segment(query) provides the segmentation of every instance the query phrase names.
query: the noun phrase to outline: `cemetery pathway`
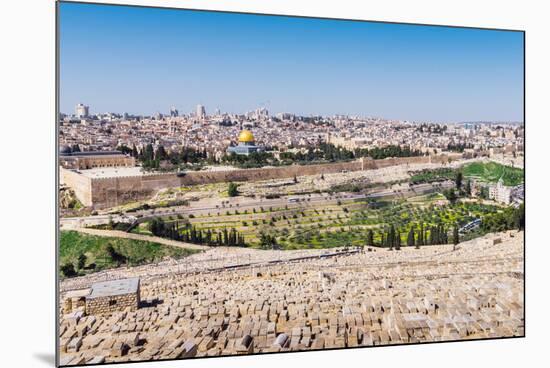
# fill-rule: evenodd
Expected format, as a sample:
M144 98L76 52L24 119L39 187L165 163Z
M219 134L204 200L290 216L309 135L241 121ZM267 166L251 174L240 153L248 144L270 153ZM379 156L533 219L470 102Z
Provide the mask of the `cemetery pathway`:
M102 230L86 228L75 228L70 230L72 230L91 235L109 237L113 237L129 239L146 241L158 243L165 245L172 246L189 249L202 250L206 250L211 247L189 243L172 240L159 237L140 234L130 233L125 232L116 230Z

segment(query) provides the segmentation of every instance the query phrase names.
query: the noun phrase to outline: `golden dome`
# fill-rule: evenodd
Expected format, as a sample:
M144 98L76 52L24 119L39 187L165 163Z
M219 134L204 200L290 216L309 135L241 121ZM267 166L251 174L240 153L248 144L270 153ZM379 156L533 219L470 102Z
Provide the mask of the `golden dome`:
M254 137L251 131L247 130L242 130L239 135L238 140L240 142L245 143L249 143L254 142Z

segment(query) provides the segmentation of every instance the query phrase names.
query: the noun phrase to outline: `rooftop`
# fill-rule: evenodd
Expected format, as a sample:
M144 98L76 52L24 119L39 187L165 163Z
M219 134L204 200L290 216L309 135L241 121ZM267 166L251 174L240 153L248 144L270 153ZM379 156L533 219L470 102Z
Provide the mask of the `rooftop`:
M91 288L91 292L88 298L93 299L95 298L112 296L123 295L137 292L139 285L140 279L136 277L137 278L131 278L116 280L94 283Z
M120 151L96 151L74 152L68 152L66 151L66 147L62 147L60 150L60 156L77 157L103 156L118 156L125 155Z
M140 176L144 175L140 167L136 166L137 167L101 167L83 170L79 170L80 173L85 176L91 178L106 178L121 177L136 176Z

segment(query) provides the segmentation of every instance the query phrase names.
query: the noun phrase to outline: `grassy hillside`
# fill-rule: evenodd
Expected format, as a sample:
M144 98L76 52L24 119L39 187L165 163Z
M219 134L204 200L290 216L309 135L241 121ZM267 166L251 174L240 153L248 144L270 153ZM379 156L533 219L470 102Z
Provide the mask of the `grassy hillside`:
M463 173L465 177L470 177L487 182L495 183L502 177L505 186L514 186L524 182L524 173L523 169L503 165L493 162L484 163L478 162L468 164L463 167Z
M187 256L198 251L168 246L147 241L109 237L104 237L85 234L74 231L62 231L60 239L60 254L61 276L74 276L120 266L125 265L135 266L159 261L166 257L179 258ZM70 269L71 264L74 270L74 275Z

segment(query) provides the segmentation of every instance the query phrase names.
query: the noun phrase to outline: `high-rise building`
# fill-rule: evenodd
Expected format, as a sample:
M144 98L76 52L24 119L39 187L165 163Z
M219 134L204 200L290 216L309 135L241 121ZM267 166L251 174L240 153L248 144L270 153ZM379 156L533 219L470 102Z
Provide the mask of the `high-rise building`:
M206 115L205 107L204 106L199 104L196 108L196 116L201 119L205 117Z
M177 109L173 106L170 109L170 116L173 117L178 117L179 115L179 113Z
M87 106L81 103L80 103L76 105L75 109L75 113L76 117L81 118L85 118L89 116L89 106Z
M269 113L267 109L263 107L261 108L256 109L256 115L258 119L264 119L269 117Z

